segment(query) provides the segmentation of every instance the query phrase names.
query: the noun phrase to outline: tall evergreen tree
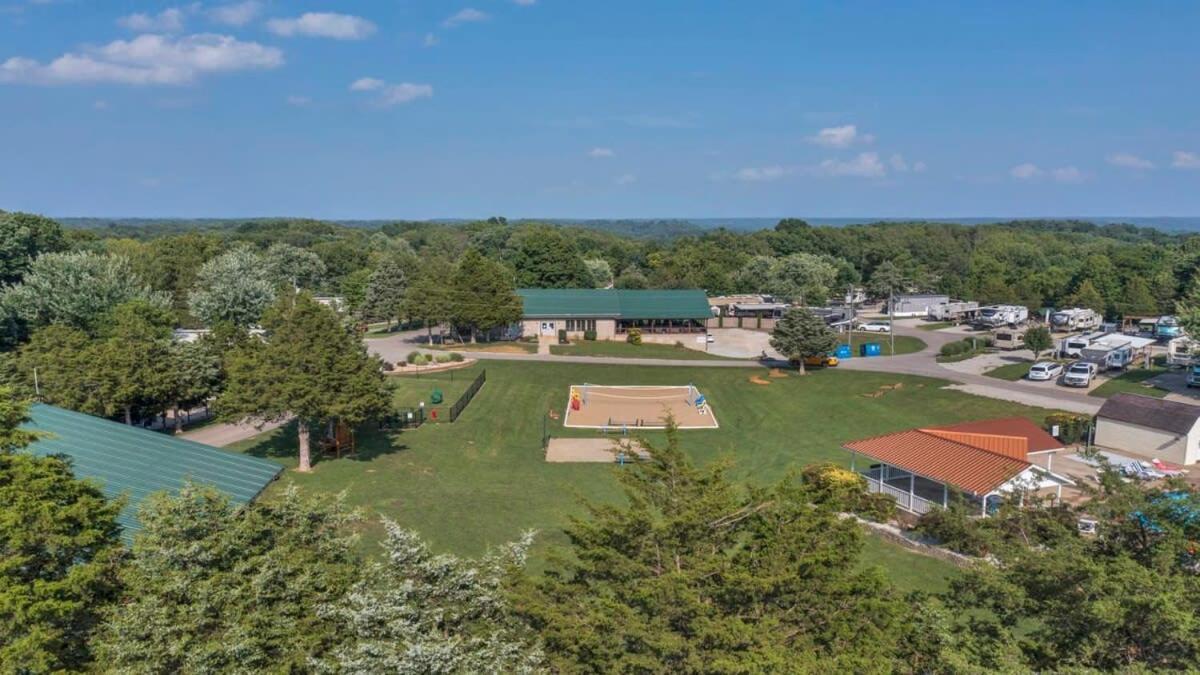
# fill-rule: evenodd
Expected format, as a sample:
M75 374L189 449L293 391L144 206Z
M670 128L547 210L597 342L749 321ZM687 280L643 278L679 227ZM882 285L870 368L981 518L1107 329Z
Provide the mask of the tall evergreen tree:
M1106 306L1104 297L1096 288L1090 279L1085 279L1077 286L1069 299L1069 303L1073 306L1083 308L1092 309L1100 313L1104 313Z
M340 639L338 622L320 609L342 596L353 582L361 562L355 557L351 525L359 519L336 498L306 498L292 485L276 498L259 500L241 509L213 488L188 484L176 495L161 493L149 497L140 510L141 531L136 538L128 564L121 572L124 591L93 642L98 663L115 672L304 672Z
M384 382L379 359L368 355L362 342L345 329L334 311L318 303L305 292L281 297L263 318L265 340L249 340L229 357L227 386L217 402L219 413L228 420L280 421L294 415L298 430L299 471L306 472L312 469L310 443L311 429L337 421L353 426L390 409L390 393Z
M370 321L384 320L390 323L402 316L405 305L405 297L408 281L404 266L394 256L382 259L376 269L371 272L366 288L362 311L363 319Z
M144 302L133 302L120 305L111 313L103 340L91 348L89 370L98 390L98 395L104 406L104 414L123 413L126 424L132 424L133 410L140 409L156 414L165 410L169 403L172 388L171 351L173 316L169 310L154 307Z
M473 343L480 333L507 326L520 320L522 313L522 302L515 289L507 269L502 265L485 257L474 249L470 249L461 257L453 277L450 310L453 323L469 328Z
M21 673L83 671L91 660L86 641L97 624L99 614L114 598L118 586L117 571L123 551L117 519L122 501L107 501L98 485L75 479L68 461L57 457L40 457L17 451L33 439L17 427L27 421L27 402L17 400L11 390L0 388L0 667L6 672Z

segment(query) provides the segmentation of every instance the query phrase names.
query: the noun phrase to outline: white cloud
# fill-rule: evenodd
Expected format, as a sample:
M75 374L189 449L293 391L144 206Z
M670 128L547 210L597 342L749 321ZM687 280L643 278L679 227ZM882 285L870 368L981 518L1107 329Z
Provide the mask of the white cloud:
M790 173L790 169L786 167L778 165L760 167L746 167L739 170L732 176L737 180L745 182L764 182L773 181L781 178Z
M431 33L426 33L421 44L425 47L431 47L435 46L439 43L439 39L434 33L430 32Z
M1063 183L1080 183L1086 180L1086 175L1082 173L1079 169L1073 166L1058 168L1054 169L1050 172L1053 179L1058 182Z
M823 128L815 135L809 138L810 142L827 147L842 148L849 147L857 143L868 144L874 141L874 136L867 134L859 134L856 125L843 125L843 126Z
M611 148L603 147L595 147L587 152L589 157L596 158L610 158L615 156L614 152Z
M365 77L357 80L352 83L349 88L352 91L371 91L383 88L386 84L384 81L376 78Z
M1179 169L1200 169L1200 157L1197 153L1181 151L1175 151L1173 155L1172 167Z
M184 26L184 12L178 8L168 8L156 15L152 15L144 13L136 13L121 17L116 21L119 25L129 30L139 32L150 32L173 33L182 31Z
M1139 170L1147 170L1156 168L1154 163L1148 160L1129 153L1115 153L1108 156L1105 161L1114 166Z
M267 27L271 32L284 37L300 36L323 37L344 40L359 40L367 38L376 31L376 26L370 21L358 16L326 12L307 12L298 17L285 19L272 19L267 22Z
M622 186L630 185L636 182L637 178L635 174L630 173L626 173L617 177L615 180L615 184Z
M531 6L536 4L537 0L513 0L516 5L523 6Z
M286 98L287 104L298 107L303 107L309 105L312 101L310 97L295 95L291 95Z
M282 50L252 42L244 42L230 36L211 34L197 34L179 38L148 34L129 40L118 40L97 48L89 48L82 53L67 53L47 63L21 57L12 57L0 64L0 83L14 83L48 85L93 84L98 83L135 85L174 85L187 84L204 74L280 67L284 62Z
M218 6L208 10L207 14L213 21L232 26L243 26L249 23L259 16L263 8L262 3L257 0L246 0L248 1Z
M1036 165L1031 163L1024 163L1012 167L1009 172L1012 177L1021 180L1027 180L1039 177L1044 174L1044 171Z
M851 160L839 160L829 159L822 162L815 168L815 174L834 177L861 177L868 178L885 176L886 168L876 152L865 152L859 154Z
M889 164L894 171L898 173L905 173L910 171L916 173L920 173L926 170L926 164L921 161L914 162L910 164L901 154L897 153L892 155L889 160Z
M490 18L488 14L479 10L471 8L465 8L441 22L445 28L452 28L467 23L472 23L485 21Z
M378 92L377 104L388 107L407 103L422 98L429 98L433 96L433 87L428 84L403 83L391 84L375 78L365 77L355 81L349 87L351 91L368 92Z

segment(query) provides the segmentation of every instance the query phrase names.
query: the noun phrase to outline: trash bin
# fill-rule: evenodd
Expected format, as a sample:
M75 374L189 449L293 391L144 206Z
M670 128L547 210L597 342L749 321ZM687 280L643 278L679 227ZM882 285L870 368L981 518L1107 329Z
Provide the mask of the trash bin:
M867 357L874 357L881 356L882 352L882 347L880 343L870 342L872 343L865 343L860 346L860 356Z
M837 346L834 352L834 356L840 360L843 359L849 359L853 355L849 344L842 343Z

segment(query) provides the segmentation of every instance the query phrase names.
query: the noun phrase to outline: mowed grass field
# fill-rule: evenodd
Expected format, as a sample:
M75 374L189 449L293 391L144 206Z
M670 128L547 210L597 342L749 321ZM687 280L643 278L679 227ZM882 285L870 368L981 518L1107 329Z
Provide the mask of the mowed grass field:
M853 357L858 357L861 344L872 342L880 344L883 357L893 355L891 349L891 338L888 333L866 332L854 331L852 345L853 351ZM902 355L916 353L926 348L926 343L918 338L906 335L895 335L895 355ZM839 337L839 342L845 344L848 340L848 336L842 333Z
M679 345L645 342L639 346L623 342L598 340L594 341L579 340L568 345L551 345L551 354L560 355L635 358L690 360L728 360L728 358ZM690 336L684 336L680 339L695 339Z
M561 418L570 384L677 385L693 383L708 397L721 429L681 431L683 448L700 464L726 457L736 462L731 474L739 481L774 482L806 464L825 461L848 465L848 454L839 448L845 441L917 426L1021 414L1040 421L1048 411L941 389L939 381L892 374L828 370L774 380L768 385L751 384L749 378L763 371L747 368L621 366L494 361L455 371L455 383L466 382L485 366L489 381L455 424L428 424L415 430L386 434L368 429L359 431L357 458L320 461L312 474L285 473L269 490L276 491L291 480L306 489L345 493L349 504L361 507L372 520L383 514L419 531L436 549L476 555L531 528L540 532L533 555L535 570L543 564L548 545L565 541L561 529L569 517L584 514L580 499L607 501L622 498L614 478L619 466L604 464L546 464L542 448L543 424L553 435L595 437L595 430L567 429L546 414L553 409ZM868 541L868 560L884 564L903 587L937 588L952 570L947 564L873 538ZM274 459L285 466L295 467L295 429L288 427L242 443L232 449ZM434 378L391 378L398 406L427 400ZM376 522L364 525L364 551L372 551L381 529ZM455 388L440 382L449 406ZM650 441L661 441L662 432L646 432ZM904 385L880 395L882 386Z

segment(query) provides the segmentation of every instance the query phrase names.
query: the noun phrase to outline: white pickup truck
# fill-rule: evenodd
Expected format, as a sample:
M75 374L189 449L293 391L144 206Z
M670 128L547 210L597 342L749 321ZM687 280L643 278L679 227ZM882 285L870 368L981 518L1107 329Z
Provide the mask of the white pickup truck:
M1083 361L1078 361L1067 368L1065 375L1063 377L1062 382L1065 386L1078 387L1088 387L1098 371L1098 367L1095 363Z

